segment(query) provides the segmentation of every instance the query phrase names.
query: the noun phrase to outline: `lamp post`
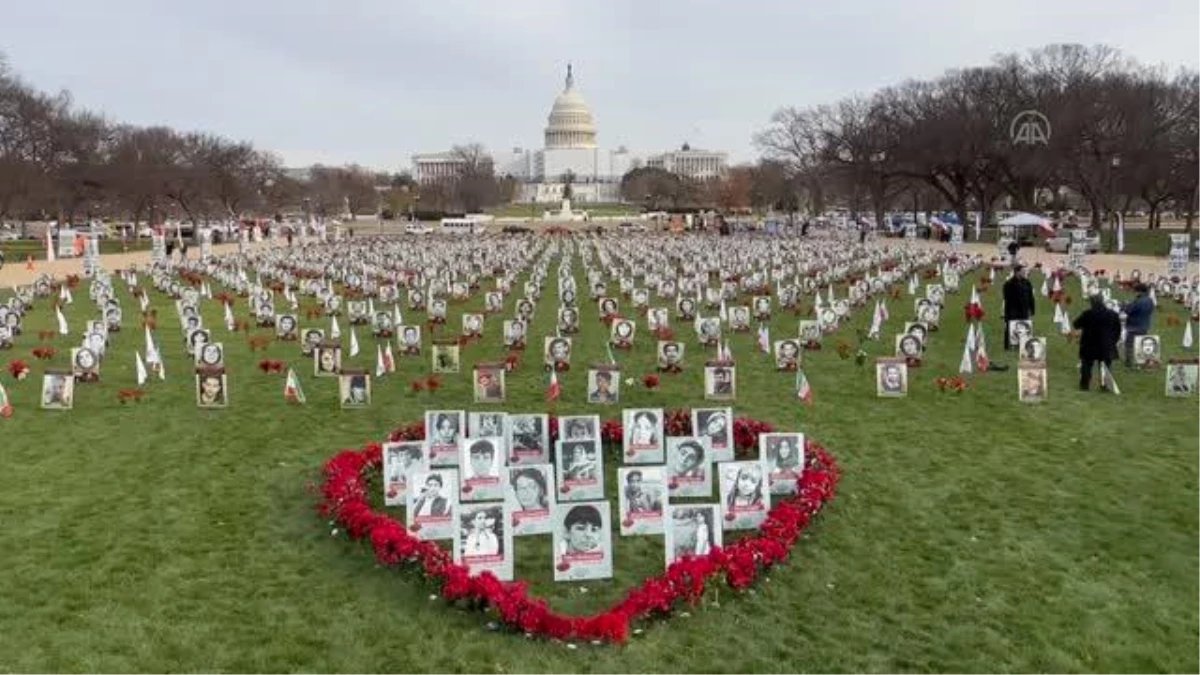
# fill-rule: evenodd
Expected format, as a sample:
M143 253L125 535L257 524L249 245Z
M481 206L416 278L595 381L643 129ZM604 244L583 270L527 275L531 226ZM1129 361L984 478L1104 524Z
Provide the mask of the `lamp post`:
M1114 154L1110 159L1108 166L1108 203L1110 225L1110 229L1113 233L1113 236L1109 237L1105 247L1106 252L1112 251L1116 234L1117 220L1116 206L1115 183L1116 173L1119 168L1122 160L1118 154Z

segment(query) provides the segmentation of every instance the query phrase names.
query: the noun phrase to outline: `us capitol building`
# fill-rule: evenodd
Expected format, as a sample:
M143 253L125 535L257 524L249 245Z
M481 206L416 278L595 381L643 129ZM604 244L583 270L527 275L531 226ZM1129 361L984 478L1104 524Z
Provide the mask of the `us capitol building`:
M597 128L592 111L576 87L572 68L568 64L564 88L554 100L544 132L543 149L531 151L517 147L506 155L492 157L494 172L499 177L510 176L520 182L517 202L557 203L562 199L566 175L571 175L573 199L576 203L620 202L620 181L628 171L643 166L661 168L695 180L706 180L720 177L726 172L728 153L694 149L685 144L680 149L643 158L637 156L622 145L606 152L597 144ZM454 179L463 161L449 152L414 155L414 175L420 184Z

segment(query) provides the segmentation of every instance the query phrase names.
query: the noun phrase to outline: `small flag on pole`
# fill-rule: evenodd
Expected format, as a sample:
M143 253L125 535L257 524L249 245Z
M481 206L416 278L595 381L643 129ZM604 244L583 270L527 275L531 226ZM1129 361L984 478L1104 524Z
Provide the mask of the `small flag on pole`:
M355 328L351 326L349 354L352 359L360 353L360 347Z
M1186 325L1182 341L1183 348L1190 349L1193 347L1193 335L1191 321L1189 319Z
M973 323L968 325L968 330L959 370L960 374L972 374L974 369L973 364L972 353L975 341L975 326Z
M390 340L384 344L383 359L386 373L393 373L397 370Z
M377 344L377 356L375 373L377 377L381 377L387 372L383 357L382 345Z
M552 368L549 385L546 391L545 396L547 402L553 402L558 400L561 394L561 387L557 377L557 371Z
M230 303L226 302L224 305L224 320L228 331L233 331L235 328L235 320Z
M1101 377L1102 387L1110 391L1111 393L1119 395L1121 392L1110 369L1103 363L1100 364L1101 372Z
M141 353L135 350L136 366L136 371L137 385L140 387L144 385L148 379L148 374L146 366L142 358Z
M2 383L0 383L0 418L10 418L13 413L13 408L7 392Z
M67 321L61 309L61 305L56 304L55 307L59 333L62 335L68 335L69 331Z
M771 350L771 346L769 334L769 329L766 324L760 324L758 332L758 347L763 353L770 354Z
M975 354L976 368L981 372L987 372L990 365L990 361L987 354L986 342L982 324L976 328L975 335Z
M813 393L808 381L802 369L797 369L796 386L796 390L797 398L805 404L811 406L813 402Z
M286 378L284 392L285 399L290 402L301 404L306 404L306 399L300 381L294 370L289 367Z
M339 339L341 336L341 330L337 320L336 314L331 317L330 339L335 340Z

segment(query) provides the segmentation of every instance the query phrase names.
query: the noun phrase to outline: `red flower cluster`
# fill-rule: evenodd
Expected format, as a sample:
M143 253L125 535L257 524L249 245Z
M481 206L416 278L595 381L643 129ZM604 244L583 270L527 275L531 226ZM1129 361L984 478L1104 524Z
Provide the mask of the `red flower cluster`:
M660 340L667 341L673 341L675 338L675 332L668 328L660 328L655 329L654 335Z
M138 389L123 389L118 391L118 397L121 403L124 404L131 400L139 403L145 394L144 390Z
M976 321L982 321L985 317L985 311L979 303L970 302L965 307L965 318L967 322Z
M76 289L79 285L81 281L80 276L75 274L71 274L66 277L66 281L68 288L72 290Z
M33 356L41 360L48 360L52 358L57 354L57 350L53 347L37 347L32 350Z
M514 371L521 365L522 359L521 353L517 351L510 351L504 362L505 368L508 371Z
M819 351L823 348L819 341L809 339L803 343L803 349L810 351Z
M907 367L911 368L920 367L922 364L922 359L918 357L907 357L906 360Z
M360 451L342 451L324 466L325 480L318 512L343 526L351 538L369 540L378 562L385 566L414 565L441 584L440 595L448 601L466 600L473 606L494 611L502 622L518 632L561 640L581 640L623 643L628 640L633 622L671 612L678 602L697 603L709 585L722 578L733 589L745 589L772 566L786 560L799 537L824 504L834 497L840 474L833 457L813 441L806 442L806 463L795 494L774 506L756 536L749 536L703 556L689 557L671 564L663 575L647 579L613 607L592 616L573 616L556 613L544 599L530 597L526 582L502 582L488 571L472 577L466 566L454 563L452 555L435 542L420 540L394 519L372 510L368 496L368 477L382 468L382 447L372 443ZM420 423L404 427L405 433L415 433Z
M265 374L268 373L278 373L283 372L285 365L282 361L274 360L269 360L263 359L258 364L259 369Z
M410 387L414 393L418 393L424 390L424 380L418 379L411 382ZM422 439L423 437L423 428L422 430ZM393 439L393 443L396 439Z
M228 305L232 306L236 297L227 292L222 292L217 295L213 298L223 305Z
M431 375L426 380L424 385L427 390L431 392L436 392L442 385L439 378L435 376Z
M654 390L660 385L660 377L656 374L648 374L643 377L642 382L647 389Z
M935 379L935 384L941 392L952 391L960 393L968 388L968 384L962 376L958 375L953 377L939 377Z
M30 370L28 366L24 360L17 359L12 361L8 365L8 370L14 379L23 380L29 374Z

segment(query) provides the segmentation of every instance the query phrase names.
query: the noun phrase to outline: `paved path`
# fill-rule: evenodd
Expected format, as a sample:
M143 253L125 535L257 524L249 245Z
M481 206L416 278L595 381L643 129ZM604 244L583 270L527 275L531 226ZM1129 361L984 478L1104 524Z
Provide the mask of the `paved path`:
M34 261L34 270L27 269L26 262L8 261L0 271L0 288L31 284L39 275L48 274L54 278L64 278L70 274L83 275L83 258L70 258L52 262ZM101 266L109 272L132 265L149 266L151 259L151 251L139 251L138 252L101 254ZM214 255L237 253L237 243L212 245ZM248 250L274 245L271 241L247 245ZM199 246L190 246L189 256L199 256Z
M1167 272L1168 261L1166 257L1102 253L1087 255L1086 266L1091 270L1104 269L1111 274L1119 270L1125 275L1136 268L1145 273L1153 272L1163 275ZM1028 264L1041 263L1046 266L1055 267L1065 263L1066 255L1059 253L1050 253L1041 248L1025 247L1020 250L1018 257ZM994 243L965 243L961 249L971 254L978 253L989 257L997 255L998 249ZM949 243L921 241L921 245L940 250L951 250ZM1194 264L1189 267L1189 273L1196 274L1196 268Z

